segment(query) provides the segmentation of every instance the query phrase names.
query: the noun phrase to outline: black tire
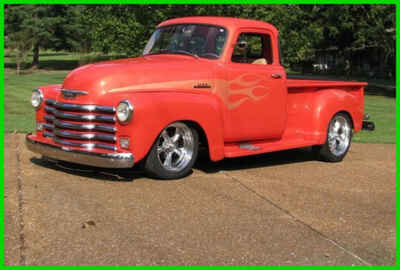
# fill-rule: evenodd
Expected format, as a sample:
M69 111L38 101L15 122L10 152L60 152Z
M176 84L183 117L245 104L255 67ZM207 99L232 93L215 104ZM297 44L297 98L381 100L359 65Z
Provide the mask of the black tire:
M343 160L347 153L350 147L353 133L352 128L352 123L348 115L344 113L336 113L331 120L328 126L326 139L325 144L318 146L313 146L313 150L317 158L324 161L331 162L339 162Z
M177 179L187 176L190 172L197 158L198 152L199 139L197 131L193 128L182 122L176 122L169 125L160 133L152 147L144 162L144 169L148 176L160 179Z

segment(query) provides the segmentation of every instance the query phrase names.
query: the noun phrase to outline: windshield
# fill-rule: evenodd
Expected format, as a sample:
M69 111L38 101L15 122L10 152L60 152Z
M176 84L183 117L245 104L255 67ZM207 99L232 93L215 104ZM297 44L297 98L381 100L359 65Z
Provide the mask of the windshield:
M226 39L226 30L222 27L218 26L194 24L181 24L177 25L172 25L159 28L154 32L147 44L143 52L143 55L156 54L181 54L190 55L197 58L198 57L213 59L219 58L222 53Z

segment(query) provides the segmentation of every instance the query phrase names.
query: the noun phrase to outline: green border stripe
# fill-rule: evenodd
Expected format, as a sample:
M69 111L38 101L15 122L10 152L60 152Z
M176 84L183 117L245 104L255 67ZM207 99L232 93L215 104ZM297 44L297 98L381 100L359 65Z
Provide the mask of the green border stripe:
M397 2L393 0L383 0L379 1L375 0L354 0L350 1L342 0L334 1L336 0L320 0L322 1L314 0L254 0L216 0L212 1L202 0L144 0L85 0L53 0L55 1L47 0L4 0L4 3L9 4L243 4L311 4L394 4Z
M1 87L0 106L0 115L2 120L0 125L1 139L1 144L3 151L2 150L0 161L1 159L2 168L0 173L3 180L4 180L4 172L5 168L4 161L4 125L5 121L4 116L4 6L2 3L0 6L1 21L0 34L0 47L1 45L0 54L0 58L2 62L1 64L0 79L2 83ZM1 181L0 196L3 200L1 206L1 212L2 220L0 228L1 235L2 236L1 246L0 265L4 265L4 181Z
M400 56L399 52L400 46L400 42L396 34L396 265L399 265L400 251L399 249L400 245L400 239L398 234L400 226L398 219L400 215L400 211L399 207L400 205L399 184L398 180L399 172L399 166L400 162L398 158L398 154L400 150L399 141L400 129L399 131L400 121L399 117L400 113L400 102L398 97L399 93L399 89L400 83L399 84L400 69L399 71ZM396 33L399 32L399 27L400 19L397 13L399 7L397 3L395 8L396 24Z

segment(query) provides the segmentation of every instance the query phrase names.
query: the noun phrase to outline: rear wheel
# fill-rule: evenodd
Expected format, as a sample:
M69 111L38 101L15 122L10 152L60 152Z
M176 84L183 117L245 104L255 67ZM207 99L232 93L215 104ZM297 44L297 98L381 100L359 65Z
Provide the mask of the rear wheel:
M145 170L150 176L161 179L174 179L183 177L190 173L192 167L197 157L199 140L197 131L184 123L180 122L176 122L169 125L161 132L151 149L144 163Z
M320 159L330 162L338 162L343 160L349 149L351 144L352 134L352 126L351 121L347 114L341 113L337 113L331 120L329 124L326 141L324 145L320 146L314 146L313 149L316 153Z

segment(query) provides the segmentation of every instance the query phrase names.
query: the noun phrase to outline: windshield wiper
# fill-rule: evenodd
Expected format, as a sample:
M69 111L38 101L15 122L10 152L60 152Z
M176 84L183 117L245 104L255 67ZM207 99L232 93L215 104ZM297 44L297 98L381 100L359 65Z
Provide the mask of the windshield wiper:
M192 53L188 51L182 50L170 50L172 51L166 50L160 50L162 51L155 52L144 54L142 55L144 56L160 54L182 54L192 56L197 59L200 57L196 54Z
M170 51L170 53L182 54L192 56L196 58L197 59L200 57L196 54L192 53L188 51L182 50L173 50L175 51Z

